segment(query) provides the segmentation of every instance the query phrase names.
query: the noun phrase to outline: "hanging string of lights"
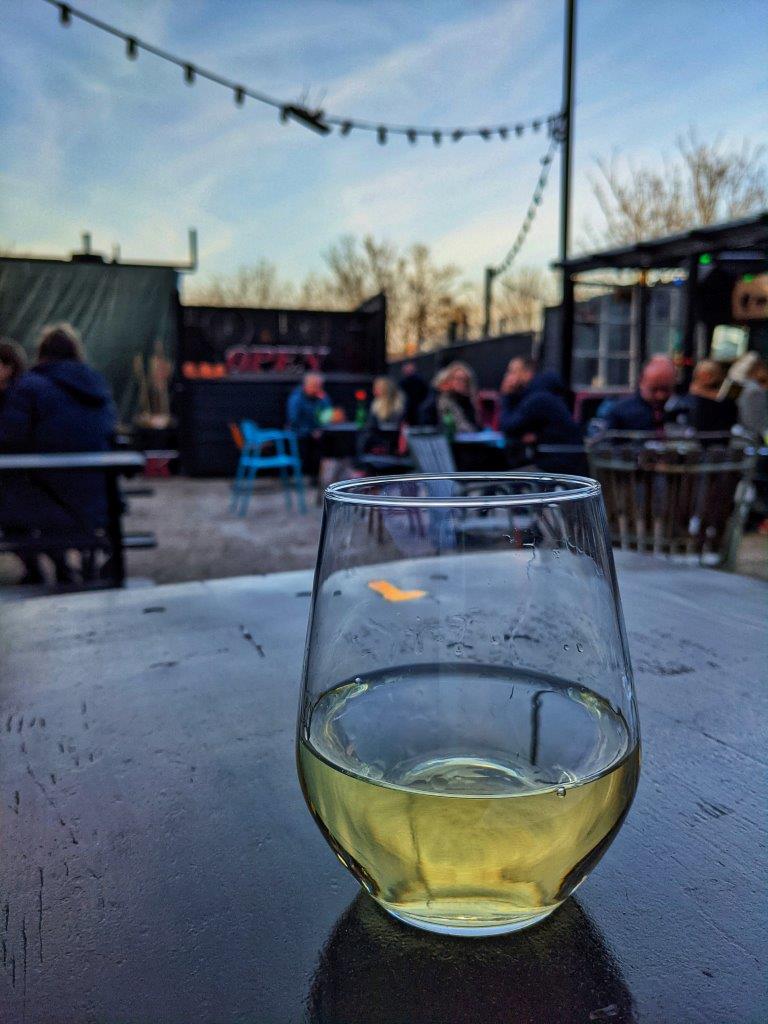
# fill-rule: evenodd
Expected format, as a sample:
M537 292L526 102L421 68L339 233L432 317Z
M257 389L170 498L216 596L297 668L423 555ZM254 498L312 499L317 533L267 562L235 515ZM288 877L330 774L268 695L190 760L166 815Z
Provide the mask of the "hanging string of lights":
M69 27L75 18L119 39L125 44L125 56L131 60L136 60L142 50L179 67L186 83L192 86L199 77L230 90L235 103L240 107L249 99L276 109L281 122L294 121L324 136L330 134L336 127L340 136L347 136L353 131L375 133L379 144L386 144L390 135L402 135L412 144L416 144L419 138L428 138L438 147L445 139L456 143L467 137L477 137L485 141L521 136L528 131L536 133L545 127L552 138L563 120L561 113L514 123L466 127L413 126L375 122L330 114L321 109L312 109L303 102L288 102L236 82L153 45L61 0L43 0L58 9L60 24Z
M541 160L541 170L525 216L512 245L502 261L497 266L487 268L487 272L492 278L504 274L512 265L524 243L532 225L542 201L543 195L552 165L556 148L560 145L562 139L559 129L551 131L549 148Z

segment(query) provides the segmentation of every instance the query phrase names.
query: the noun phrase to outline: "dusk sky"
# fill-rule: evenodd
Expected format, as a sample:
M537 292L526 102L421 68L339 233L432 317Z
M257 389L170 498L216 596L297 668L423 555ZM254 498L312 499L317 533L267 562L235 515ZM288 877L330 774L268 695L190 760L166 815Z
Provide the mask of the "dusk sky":
M340 234L369 232L403 245L422 240L439 260L458 263L469 280L479 278L484 264L502 259L525 213L547 142L544 132L519 139L409 144L400 136L381 147L371 133L321 137L297 125L280 125L274 110L251 102L238 109L226 90L203 81L187 87L179 70L145 53L129 62L119 41L75 19L69 28L60 28L56 10L40 0L0 0L1 62L0 243L18 252L60 256L78 246L81 230L92 230L95 248L108 252L117 241L126 259L186 259L188 226L198 227L202 277L267 257L289 278L323 270L322 253ZM562 0L391 2L196 0L80 0L74 5L201 65L290 102L307 90L329 113L401 123L476 124L523 120L556 112L560 103L563 18ZM764 0L583 0L579 4L576 100L574 238L583 240L585 221L600 222L586 178L595 157L618 151L641 163L673 154L676 137L693 124L704 139L768 141L768 22ZM519 262L544 265L557 254L558 166Z

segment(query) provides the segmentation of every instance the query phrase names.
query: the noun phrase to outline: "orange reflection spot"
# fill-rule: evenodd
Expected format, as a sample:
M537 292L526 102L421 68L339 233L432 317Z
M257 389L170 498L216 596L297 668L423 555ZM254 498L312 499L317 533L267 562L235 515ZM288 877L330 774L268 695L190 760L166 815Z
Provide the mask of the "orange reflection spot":
M389 601L393 602L414 600L426 596L426 591L417 589L413 590L403 590L385 580L375 580L368 583L369 588L373 590Z

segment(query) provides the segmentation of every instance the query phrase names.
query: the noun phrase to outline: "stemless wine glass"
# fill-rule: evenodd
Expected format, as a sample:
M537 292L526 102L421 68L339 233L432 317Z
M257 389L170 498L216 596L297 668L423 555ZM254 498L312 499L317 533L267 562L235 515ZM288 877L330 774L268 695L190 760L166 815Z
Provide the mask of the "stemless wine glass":
M459 935L496 934L521 929L546 917L582 883L614 838L634 797L639 771L639 730L629 658L600 487L587 478L522 474L365 478L328 487L305 657L297 743L299 775L308 806L333 850L369 894L396 918L425 929Z

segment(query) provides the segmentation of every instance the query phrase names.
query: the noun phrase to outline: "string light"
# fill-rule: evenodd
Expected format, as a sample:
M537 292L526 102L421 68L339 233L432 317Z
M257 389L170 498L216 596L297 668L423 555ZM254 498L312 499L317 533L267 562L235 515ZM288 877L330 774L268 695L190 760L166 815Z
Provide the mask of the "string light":
M553 161L554 151L559 142L557 127L560 120L556 118L549 121L550 131L550 142L548 151L540 160L542 168L537 180L532 197L521 226L511 247L500 264L496 267L489 268L489 273L494 277L501 275L509 269L520 252L541 203Z
M127 59L136 60L141 49L182 69L185 83L192 85L200 78L224 87L233 93L237 106L243 106L246 96L256 101L274 108L279 112L281 122L285 123L289 118L322 134L328 134L332 127L338 127L341 135L348 135L352 129L376 134L379 142L383 145L391 134L402 135L412 144L416 142L419 135L432 138L436 146L441 144L443 137L450 137L455 143L467 137L477 137L489 142L495 135L504 141L512 130L520 138L528 128L538 132L543 124L557 124L560 115L553 115L544 122L541 118L512 125L461 127L410 126L399 124L384 124L328 114L320 110L311 110L303 102L289 103L252 88L241 85L125 32L102 20L59 0L42 0L58 10L60 23L67 26L76 18L123 41Z

